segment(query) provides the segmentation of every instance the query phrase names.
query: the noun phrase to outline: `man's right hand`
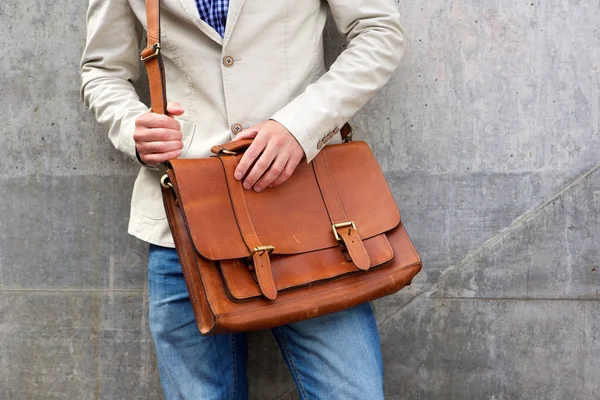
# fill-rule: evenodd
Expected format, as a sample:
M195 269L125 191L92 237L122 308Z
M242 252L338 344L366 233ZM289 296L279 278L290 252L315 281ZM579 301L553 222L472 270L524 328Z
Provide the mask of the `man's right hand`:
M167 112L169 116L150 112L144 114L136 119L135 130L133 137L136 144L136 148L141 160L147 165L152 166L159 164L178 157L182 154L183 146L181 128L180 123L172 117L182 115L184 111L181 105L176 102L169 102L167 105Z

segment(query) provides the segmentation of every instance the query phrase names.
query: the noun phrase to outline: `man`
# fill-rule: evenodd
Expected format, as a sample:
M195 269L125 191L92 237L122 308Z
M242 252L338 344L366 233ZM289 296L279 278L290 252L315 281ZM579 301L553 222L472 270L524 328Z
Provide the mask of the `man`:
M82 98L105 127L115 147L143 165L134 186L129 232L149 244L149 292L150 326L156 347L162 385L167 399L246 399L246 338L244 334L201 336L198 331L162 204L159 182L162 172L158 164L177 157L195 158L209 156L211 146L243 138L255 138L234 174L246 189L260 191L285 183L300 162L310 162L325 144L340 142L339 128L383 86L397 67L404 52L404 40L394 0L165 0L161 2L161 51L165 64L169 116L153 114L139 99L131 83L140 75L139 53L142 30L146 23L144 0L90 0L87 18L87 43L82 59ZM369 303L349 310L272 329L302 399L383 399L383 376L379 338ZM339 30L349 40L346 48L326 73L323 60L323 29L329 7Z

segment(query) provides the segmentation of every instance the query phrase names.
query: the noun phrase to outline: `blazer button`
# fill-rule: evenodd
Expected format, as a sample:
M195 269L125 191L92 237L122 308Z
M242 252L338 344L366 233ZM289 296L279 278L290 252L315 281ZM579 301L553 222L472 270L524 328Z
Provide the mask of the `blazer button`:
M228 67L232 67L234 64L234 60L232 56L224 56L222 60L224 66Z
M233 125L232 124L231 130L234 135L235 135L242 131L243 129L242 125L238 123L237 123Z
M323 140L320 140L317 145L317 149L320 150L321 150L324 145L324 144Z

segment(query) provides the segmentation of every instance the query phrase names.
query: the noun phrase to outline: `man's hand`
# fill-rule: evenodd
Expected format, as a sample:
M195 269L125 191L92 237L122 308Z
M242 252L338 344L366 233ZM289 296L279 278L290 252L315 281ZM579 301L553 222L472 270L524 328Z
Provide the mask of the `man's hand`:
M292 174L304 155L303 149L292 134L281 124L272 120L268 120L259 123L237 134L235 140L254 138L253 142L243 156L235 172L235 178L239 180L246 176L242 184L245 189L253 188L255 191L259 192L267 187L273 187L284 183Z
M150 112L144 114L137 118L135 125L135 131L133 136L140 159L146 164L150 166L156 165L178 157L182 154L183 146L181 128L180 123L170 116L177 116L184 114L182 106L176 102L169 102L167 106L167 111L169 116Z

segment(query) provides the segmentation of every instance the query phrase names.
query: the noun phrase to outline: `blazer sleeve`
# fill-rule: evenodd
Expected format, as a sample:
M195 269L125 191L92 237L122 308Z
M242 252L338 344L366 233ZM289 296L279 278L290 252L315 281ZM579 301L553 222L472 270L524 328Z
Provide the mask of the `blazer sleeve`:
M141 102L132 84L139 78L140 72L139 51L141 38L143 31L141 24L133 12L127 0L90 0L87 15L87 31L86 44L81 61L81 95L85 105L89 107L99 123L107 129L109 138L115 147L132 158L136 159L135 143L133 139L136 118L148 111L148 107Z
M271 117L286 127L298 140L304 151L308 162L314 158L322 147L344 123L360 109L389 79L397 68L403 56L405 48L405 40L399 14L393 0L328 0L333 17L338 29L346 38L348 45L326 73L297 97Z

